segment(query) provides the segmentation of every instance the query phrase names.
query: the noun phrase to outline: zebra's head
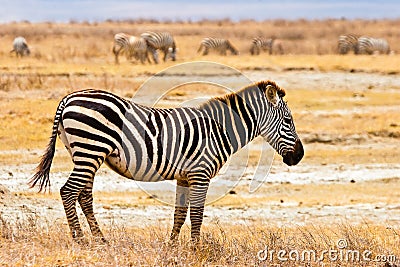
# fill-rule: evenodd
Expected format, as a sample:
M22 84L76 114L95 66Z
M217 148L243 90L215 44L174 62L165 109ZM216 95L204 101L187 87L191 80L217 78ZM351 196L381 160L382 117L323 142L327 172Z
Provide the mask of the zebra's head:
M175 61L176 59L176 54L178 49L177 48L169 47L168 50L168 57L172 59L172 61Z
M259 125L260 133L267 141L283 158L283 162L290 166L298 164L304 155L303 145L297 134L291 112L287 104L283 99L285 95L285 91L278 86L274 82L268 81L262 81L257 84L259 89L260 89L265 97L265 101L266 107L260 119Z

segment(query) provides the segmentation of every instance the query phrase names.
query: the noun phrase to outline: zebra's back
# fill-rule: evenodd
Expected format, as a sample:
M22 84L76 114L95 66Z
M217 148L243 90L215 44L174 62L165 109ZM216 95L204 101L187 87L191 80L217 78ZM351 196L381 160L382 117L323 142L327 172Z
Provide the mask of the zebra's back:
M146 32L141 34L141 37L145 39L148 43L150 45L156 49L162 49L167 48L167 49L174 46L174 39L172 35L168 32Z

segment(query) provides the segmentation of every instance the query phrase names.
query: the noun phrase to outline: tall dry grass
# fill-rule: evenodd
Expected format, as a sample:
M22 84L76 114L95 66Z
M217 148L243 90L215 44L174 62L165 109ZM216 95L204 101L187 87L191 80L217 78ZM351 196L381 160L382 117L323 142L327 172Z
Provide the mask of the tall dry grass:
M0 265L5 266L272 266L395 266L399 264L400 250L398 245L400 240L398 227L377 225L366 222L361 225L353 225L345 222L328 227L319 225L293 225L277 227L260 222L253 222L246 225L238 225L222 226L217 222L204 228L199 247L194 247L190 241L188 228L184 227L181 237L176 244L168 243L169 225L162 225L143 228L126 228L122 225L112 225L105 231L108 244L99 244L89 238L85 244L74 243L67 234L67 226L59 222L44 221L31 214L22 219L12 222L0 215ZM314 251L316 256L309 256L303 251ZM279 251L287 253L278 255ZM359 251L358 255L353 251Z
M250 20L235 22L229 20L211 21L206 20L198 22L175 22L165 23L150 21L111 21L96 23L31 23L27 22L2 24L0 30L1 41L0 56L7 56L11 48L13 38L19 35L25 36L32 48L33 56L38 59L52 62L69 61L78 62L88 60L95 61L110 56L114 33L125 32L135 35L139 35L146 30L161 31L169 31L176 37L180 52L184 56L194 54L197 49L202 38L208 36L214 36L228 38L238 47L242 54L247 54L253 37L260 36L270 37L274 36L282 41L286 54L329 54L336 53L337 40L339 35L345 33L352 33L383 38L387 39L393 50L400 51L400 34L398 30L400 24L400 20L346 20L329 19L325 20L270 20L259 22ZM181 41L187 39L190 38L190 42Z

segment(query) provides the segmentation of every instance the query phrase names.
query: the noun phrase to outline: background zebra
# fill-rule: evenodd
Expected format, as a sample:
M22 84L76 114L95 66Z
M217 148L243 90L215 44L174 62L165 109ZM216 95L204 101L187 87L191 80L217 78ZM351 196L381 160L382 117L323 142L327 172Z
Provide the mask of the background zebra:
M250 50L251 55L259 55L261 50L266 51L268 50L270 55L272 54L272 49L273 39L271 38L267 39L262 37L256 37L254 38L253 38Z
M250 49L251 56L252 55L259 55L261 50L264 51L268 51L270 55L272 55L274 50L276 50L279 54L283 54L283 47L280 41L274 38L273 38L256 37L252 39L252 43Z
M209 37L205 37L201 42L200 46L197 51L197 53L200 53L202 49L204 49L202 54L203 56L208 54L210 49L213 50L217 51L218 53L222 55L226 55L226 51L228 50L234 55L238 55L239 51L233 46L229 40L225 39Z
M30 55L30 50L24 37L18 36L20 37L16 37L13 42L13 48L10 52L10 53L15 52L17 57L22 57L26 55Z
M31 182L32 187L39 183L41 191L50 185L49 175L51 163L54 156L57 133L71 155L74 165L73 170L60 192L73 239L83 237L75 207L76 201L80 204L94 236L104 239L93 212L93 203L92 190L95 173L104 162L117 173L131 179L154 182L164 180L177 179L176 201L173 227L171 235L172 240L177 238L187 215L188 207L190 203L191 236L194 241L198 240L203 217L204 205L210 180L215 176L229 157L259 135L263 136L282 157L286 165L296 165L302 158L304 153L302 143L297 135L291 113L283 98L286 92L271 81L262 81L225 96L213 98L196 108L157 109L135 104L105 91L87 90L73 93L63 98L56 111L51 138L46 151Z
M174 61L176 60L176 51L177 53L176 45L175 41L172 35L168 32L149 32L141 33L141 37L146 40L148 46L148 50L152 53L154 62L157 64L159 62L158 57L157 50L161 50L164 54L163 58L164 62L168 59L166 58L169 57Z
M358 54L358 36L353 34L346 34L344 35L340 35L338 41L338 47L337 47L339 55L340 54L346 54L352 51L356 54Z
M385 39L380 39L369 37L362 36L358 40L357 46L358 54L376 54L374 53L381 54L389 54L390 52L390 47L388 43Z
M129 35L124 33L117 33L114 37L113 51L115 58L115 64L119 64L118 57L120 53L125 53L128 60L129 60L133 57L136 59L141 61L141 63L145 63L146 58L150 64L147 52L148 49L146 41L142 38L134 36Z

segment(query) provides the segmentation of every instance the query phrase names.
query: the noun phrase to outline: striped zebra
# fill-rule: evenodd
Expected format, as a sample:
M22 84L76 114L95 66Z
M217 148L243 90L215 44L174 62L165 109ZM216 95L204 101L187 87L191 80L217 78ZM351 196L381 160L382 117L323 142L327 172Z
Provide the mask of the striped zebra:
M268 39L261 37L256 37L252 39L252 43L250 49L251 56L252 55L259 55L261 50L266 51L268 50L270 55L272 54L272 47L274 39L270 38Z
M358 39L357 50L358 48L358 54L369 54L367 55L376 54L389 54L390 52L390 47L388 43L385 39L380 39L369 37L367 37L363 36Z
M278 54L282 54L284 53L283 48L281 41L274 38L273 38L256 37L252 39L252 43L250 49L251 56L252 55L259 55L261 50L264 51L268 51L270 55L272 55L274 50L276 50Z
M26 55L30 55L30 50L24 37L18 36L20 37L16 37L13 42L13 48L10 52L10 53L15 52L17 57L22 57Z
M142 32L141 37L146 40L148 46L149 52L151 52L152 53L154 62L157 64L159 63L158 57L157 50L161 50L164 54L163 58L164 62L168 59L166 58L169 57L174 61L176 60L176 54L177 50L175 41L172 35L168 32L152 32L148 31L148 32L143 33Z
M138 60L144 65L146 58L150 64L148 56L148 49L146 41L142 38L141 38L123 33L117 33L114 37L114 44L112 50L115 57L115 64L119 64L118 57L120 53L125 53L128 60L129 60L133 57Z
M341 35L339 36L337 50L338 48L338 53L342 55L349 53L351 51L352 51L356 54L358 54L358 36L353 34L344 34L346 35Z
M217 51L220 55L226 55L226 51L228 50L234 55L238 55L239 51L235 48L229 40L225 39L209 37L205 37L201 42L200 46L197 51L197 53L199 53L203 50L202 56L203 54L203 56L208 54L210 49L213 50Z
M191 236L194 243L198 241L203 218L204 205L210 181L218 172L231 155L243 147L257 136L263 136L283 158L283 162L290 166L298 163L304 155L303 146L297 134L290 110L283 98L286 92L272 81L262 81L244 88L235 93L213 98L196 108L176 108L166 109L152 108L136 104L107 92L98 90L86 90L73 93L64 97L59 104L56 112L49 144L31 181L31 186L40 185L39 192L50 186L49 171L54 156L57 133L71 155L74 167L67 181L60 191L72 237L78 241L83 237L75 206L76 202L80 204L94 236L104 241L104 237L94 216L92 191L95 173L104 162L117 173L130 179L152 182L177 179L175 212L171 240L176 240L187 215L189 203L190 205Z

